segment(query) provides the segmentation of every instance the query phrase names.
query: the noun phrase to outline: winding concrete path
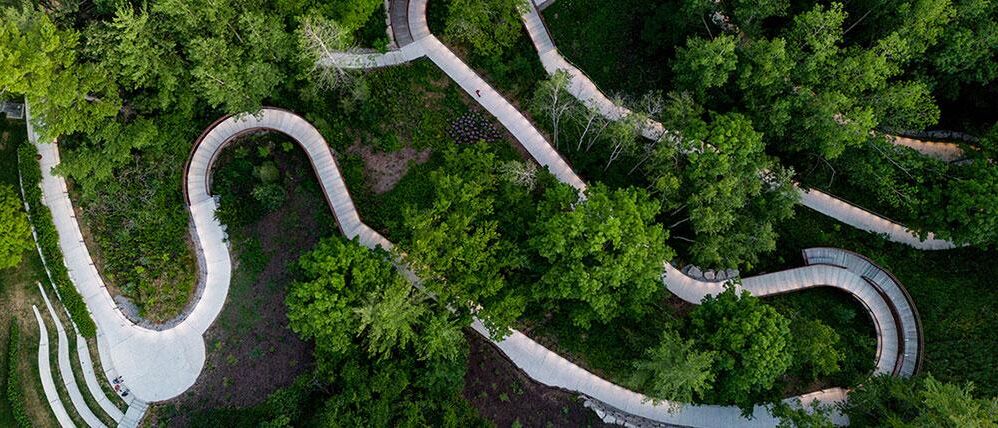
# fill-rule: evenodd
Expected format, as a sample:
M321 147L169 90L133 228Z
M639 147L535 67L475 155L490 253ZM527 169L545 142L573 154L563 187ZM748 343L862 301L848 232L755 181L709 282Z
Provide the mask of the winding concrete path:
M70 275L85 299L98 325L98 348L106 371L122 375L139 405L131 406L125 417L144 410L144 401L163 401L181 393L194 384L205 362L203 334L223 308L231 276L231 262L223 226L214 218L217 204L210 191L212 166L221 150L238 136L258 130L280 131L298 142L307 153L340 228L347 238L357 238L364 246L391 248L391 243L361 221L332 154L321 134L301 117L283 110L266 108L256 114L222 118L210 126L197 141L185 171L183 186L194 229L194 236L204 278L201 295L190 314L175 326L164 330L151 330L131 323L114 305L82 239L64 180L50 172L60 162L57 145L39 143L34 132L29 133L40 153L43 175L44 202L52 211ZM616 386L581 369L515 331L511 337L497 344L502 351L534 378L546 384L572 389L632 414L671 424L698 426L754 425L771 426L777 422L760 406L751 420L742 418L738 409L727 406L685 406L674 412L670 403L652 404L641 395ZM878 346L877 371L904 374L903 368L918 364L906 362L913 349L906 341L908 326L897 321L909 315L889 308L903 307L892 295L881 293L861 273L815 260L818 265L744 279L743 288L761 296L819 286L833 286L849 291L866 305L877 324ZM426 0L413 0L408 3L408 30L414 40L402 47L410 49L402 57L426 55L506 127L538 163L549 168L559 179L584 192L586 185L524 116L430 33L425 20ZM695 281L666 264L663 282L677 295L694 302L720 290L720 284ZM845 397L845 391L836 389L794 398L835 402ZM475 328L484 333L477 321Z
M617 120L632 113L629 109L618 104L605 95L586 74L565 59L557 49L552 37L536 7L531 3L523 10L522 19L546 72L552 75L559 71L567 73L571 79L567 91L588 106L599 111L608 119ZM902 225L817 190L799 188L802 205L854 227L883 236L889 240L925 250L951 249L956 247L952 242L935 238L931 232L923 240L916 233ZM892 140L897 144L902 144L943 160L956 160L963 156L957 144L926 142L896 137ZM642 128L642 135L653 140L661 139L668 132L658 121L648 120Z

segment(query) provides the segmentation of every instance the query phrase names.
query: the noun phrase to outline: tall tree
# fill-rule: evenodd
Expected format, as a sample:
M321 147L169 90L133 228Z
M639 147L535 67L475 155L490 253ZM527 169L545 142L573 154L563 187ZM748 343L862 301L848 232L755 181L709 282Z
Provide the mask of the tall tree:
M755 131L746 117L735 113L713 115L710 123L695 122L688 124L682 134L687 139L688 165L685 169L683 188L694 189L686 200L688 216L672 224L673 228L689 220L695 235L692 250L697 264L721 268L743 265L751 266L760 254L775 249L776 235L773 228L774 223L792 216L796 194L790 182L790 173L780 168L765 155L761 134Z
M715 296L708 296L691 314L691 337L695 338L699 349L716 353L713 369L717 379L709 398L721 402L734 403L749 410L758 399L757 395L772 388L776 379L790 367L792 361L789 321L771 307L764 304L747 292L738 295L733 286L729 286L725 291Z
M673 64L673 70L678 88L690 91L698 95L702 99L708 89L722 86L728 81L729 77L736 67L737 61L735 37L729 35L721 35L710 40L699 38L691 38L687 40L686 46L679 49L676 54L676 58Z
M421 209L411 207L405 211L404 222L408 235L399 247L413 271L436 297L467 316L481 307L479 314L496 337L506 336L508 327L523 313L524 298L506 288L506 275L523 264L523 256L514 244L498 230L500 214L496 212L496 201L500 196L495 154L489 153L482 144L466 149L448 148L444 155L448 168L431 172L434 193L432 206Z
M536 114L542 117L546 117L551 121L552 137L556 149L560 147L559 140L560 132L563 119L574 117L572 110L581 107L568 91L568 86L570 82L570 76L564 70L558 70L553 76L537 85L531 105L531 110Z
M453 0L449 5L447 14L445 31L447 35L464 42L469 43L478 54L486 56L496 56L512 46L519 34L521 25L519 8L526 7L524 0Z
M336 424L390 426L422 426L433 424L455 427L482 424L460 395L466 366L466 346L460 330L466 321L410 284L390 263L390 255L382 251L372 251L334 236L323 240L299 260L300 278L291 285L287 298L290 327L303 338L315 340L318 371L321 380L328 386L327 397L316 417L318 425Z
M586 199L581 202L574 189L565 185L548 188L538 209L538 220L530 226L529 246L545 261L539 286L533 288L534 297L549 305L563 307L576 325L585 328L593 322L606 322L625 314L638 315L645 312L648 300L663 288L660 278L663 263L671 259L674 253L666 244L667 233L654 221L660 205L643 191L633 188L612 190L600 183L589 188Z
M702 398L709 389L714 378L712 371L714 353L695 350L693 341L681 339L675 331L668 330L662 334L659 344L645 351L643 359L635 363L630 383L643 390L656 402L667 400L676 405L693 402L695 398Z

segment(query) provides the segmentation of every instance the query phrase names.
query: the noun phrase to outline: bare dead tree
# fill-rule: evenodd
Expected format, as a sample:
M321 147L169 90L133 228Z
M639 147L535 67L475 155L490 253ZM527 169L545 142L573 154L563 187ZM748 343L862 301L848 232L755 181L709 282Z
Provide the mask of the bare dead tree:
M357 47L352 43L350 34L334 21L314 16L309 16L304 19L299 31L299 40L304 53L313 65L311 73L316 84L323 89L329 89L354 86L359 76L358 68L361 64L352 64L353 58L357 58Z
M501 178L514 184L522 186L529 190L533 190L536 184L537 174L538 169L536 164L532 162L508 161L498 165L497 169Z

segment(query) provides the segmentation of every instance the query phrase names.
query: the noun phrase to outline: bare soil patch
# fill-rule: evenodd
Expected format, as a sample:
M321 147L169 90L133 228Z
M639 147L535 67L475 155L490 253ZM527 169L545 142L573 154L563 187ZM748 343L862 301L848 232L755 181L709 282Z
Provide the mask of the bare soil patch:
M594 412L584 407L576 394L541 384L531 379L514 365L492 344L475 332L467 332L470 349L468 370L466 375L464 395L481 416L491 421L499 428L514 426L533 427L606 427L615 426L603 423Z
M240 232L258 240L259 248L268 259L266 265L254 280L239 260L235 263L233 280L225 308L205 336L208 353L206 364L196 384L181 396L169 403L160 415L168 426L189 426L187 415L193 411L220 408L243 408L261 403L275 390L291 384L297 376L313 367L313 344L303 341L289 328L285 303L286 288L291 280L289 268L300 255L310 249L322 237L315 231L327 229L319 224L329 219L321 214L327 209L323 199L308 192L290 192L286 205ZM233 244L233 250L245 254L249 249L238 247L241 241Z
M372 192L376 194L382 194L392 189L407 172L411 163L421 164L429 160L431 152L429 149L420 150L410 147L405 147L399 150L388 153L378 151L365 144L355 143L347 149L347 153L359 155L363 161L366 178Z

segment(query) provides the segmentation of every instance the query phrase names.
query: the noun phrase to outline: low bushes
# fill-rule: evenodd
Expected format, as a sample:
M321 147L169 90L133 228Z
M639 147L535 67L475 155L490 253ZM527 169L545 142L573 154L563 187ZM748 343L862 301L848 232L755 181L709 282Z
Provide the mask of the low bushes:
M31 144L23 144L18 149L18 157L25 200L30 208L29 217L36 232L36 240L49 273L50 279L55 286L62 302L76 324L81 335L92 339L96 334L96 326L89 313L83 299L69 278L59 244L59 237L54 225L50 210L42 204L42 193L39 185L41 181L41 171L37 158L37 151Z
M28 428L32 426L31 422L24 407L24 401L22 395L22 388L20 384L20 379L17 367L20 341L19 332L19 327L16 321L11 321L10 334L8 339L7 374L7 380L5 394L7 400L11 408L11 412L18 427L24 428Z

